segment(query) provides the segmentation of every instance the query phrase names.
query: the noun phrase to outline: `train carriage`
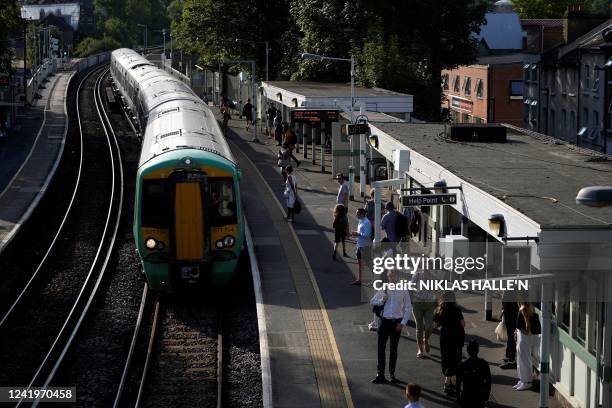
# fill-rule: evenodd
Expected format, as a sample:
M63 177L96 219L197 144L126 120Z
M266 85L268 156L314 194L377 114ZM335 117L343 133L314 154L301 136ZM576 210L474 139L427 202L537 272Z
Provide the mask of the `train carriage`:
M115 67L114 79L120 92L130 94L126 98L131 103L144 130L142 149L137 174L134 222L134 236L148 282L152 289L163 291L174 291L186 284L199 283L221 287L229 284L234 275L243 242L243 230L239 183L240 173L228 145L212 112L187 86L153 65L148 65L131 54L135 51L121 49L113 52L111 65Z

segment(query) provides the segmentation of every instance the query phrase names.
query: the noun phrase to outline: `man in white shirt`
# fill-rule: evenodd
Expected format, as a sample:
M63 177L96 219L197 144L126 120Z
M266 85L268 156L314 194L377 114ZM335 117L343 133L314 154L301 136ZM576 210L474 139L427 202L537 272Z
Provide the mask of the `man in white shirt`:
M395 290L379 290L370 302L374 305L385 306L380 314L381 318L381 322L378 329L378 356L377 375L371 382L378 384L387 383L385 376L386 348L387 342L390 338L390 347L389 368L390 380L393 384L398 382L395 376L395 371L398 351L398 345L402 330L411 317L412 311L412 306L409 292L406 290L397 289ZM390 270L388 273L389 282L394 283L398 283L399 273L395 270Z
M340 204L344 205L346 210L348 211L349 197L348 185L345 180L344 176L341 172L336 175L336 180L339 184L339 188L336 201L336 204Z
M358 270L358 279L352 282L351 285L355 285L360 286L362 281L363 271L363 266L369 262L371 257L372 235L372 227L366 215L366 210L363 208L359 208L356 213L359 222L357 231L353 231L351 235L358 238L356 244L357 248Z

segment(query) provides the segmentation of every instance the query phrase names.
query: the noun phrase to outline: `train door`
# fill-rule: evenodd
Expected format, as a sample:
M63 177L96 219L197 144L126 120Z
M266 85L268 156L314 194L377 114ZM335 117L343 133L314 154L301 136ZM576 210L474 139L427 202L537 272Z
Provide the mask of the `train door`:
M174 192L173 231L172 230L175 258L179 262L203 262L209 258L209 237L205 232L207 228L207 217L206 208L207 186L205 173L197 172L184 172L173 173L172 182Z

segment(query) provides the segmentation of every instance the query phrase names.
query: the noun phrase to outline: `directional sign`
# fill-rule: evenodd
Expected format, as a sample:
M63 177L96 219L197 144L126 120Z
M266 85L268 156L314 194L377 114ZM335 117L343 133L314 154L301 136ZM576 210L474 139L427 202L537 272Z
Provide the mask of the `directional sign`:
M309 123L330 122L334 122L338 121L339 111L334 109L291 109L291 122Z
M457 199L456 194L429 194L425 195L418 195L402 196L402 206L420 206L443 205L451 205L457 203Z
M357 124L347 124L346 127L346 131L347 135L354 135L365 134L367 133L368 125L365 123L361 123Z

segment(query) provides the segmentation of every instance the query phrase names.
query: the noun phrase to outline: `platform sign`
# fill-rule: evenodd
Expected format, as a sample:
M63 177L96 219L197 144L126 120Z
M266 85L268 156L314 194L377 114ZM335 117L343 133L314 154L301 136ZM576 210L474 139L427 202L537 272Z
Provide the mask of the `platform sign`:
M501 275L529 275L531 271L531 246L502 246L502 268Z
M339 111L334 109L291 109L291 121L294 123L309 123L332 122L337 122L339 118Z
M346 133L349 135L355 135L366 134L368 129L368 125L365 123L361 123L357 124L347 124L346 127Z
M428 194L424 195L411 195L402 197L402 206L420 206L443 205L452 205L457 203L457 198L456 194Z

